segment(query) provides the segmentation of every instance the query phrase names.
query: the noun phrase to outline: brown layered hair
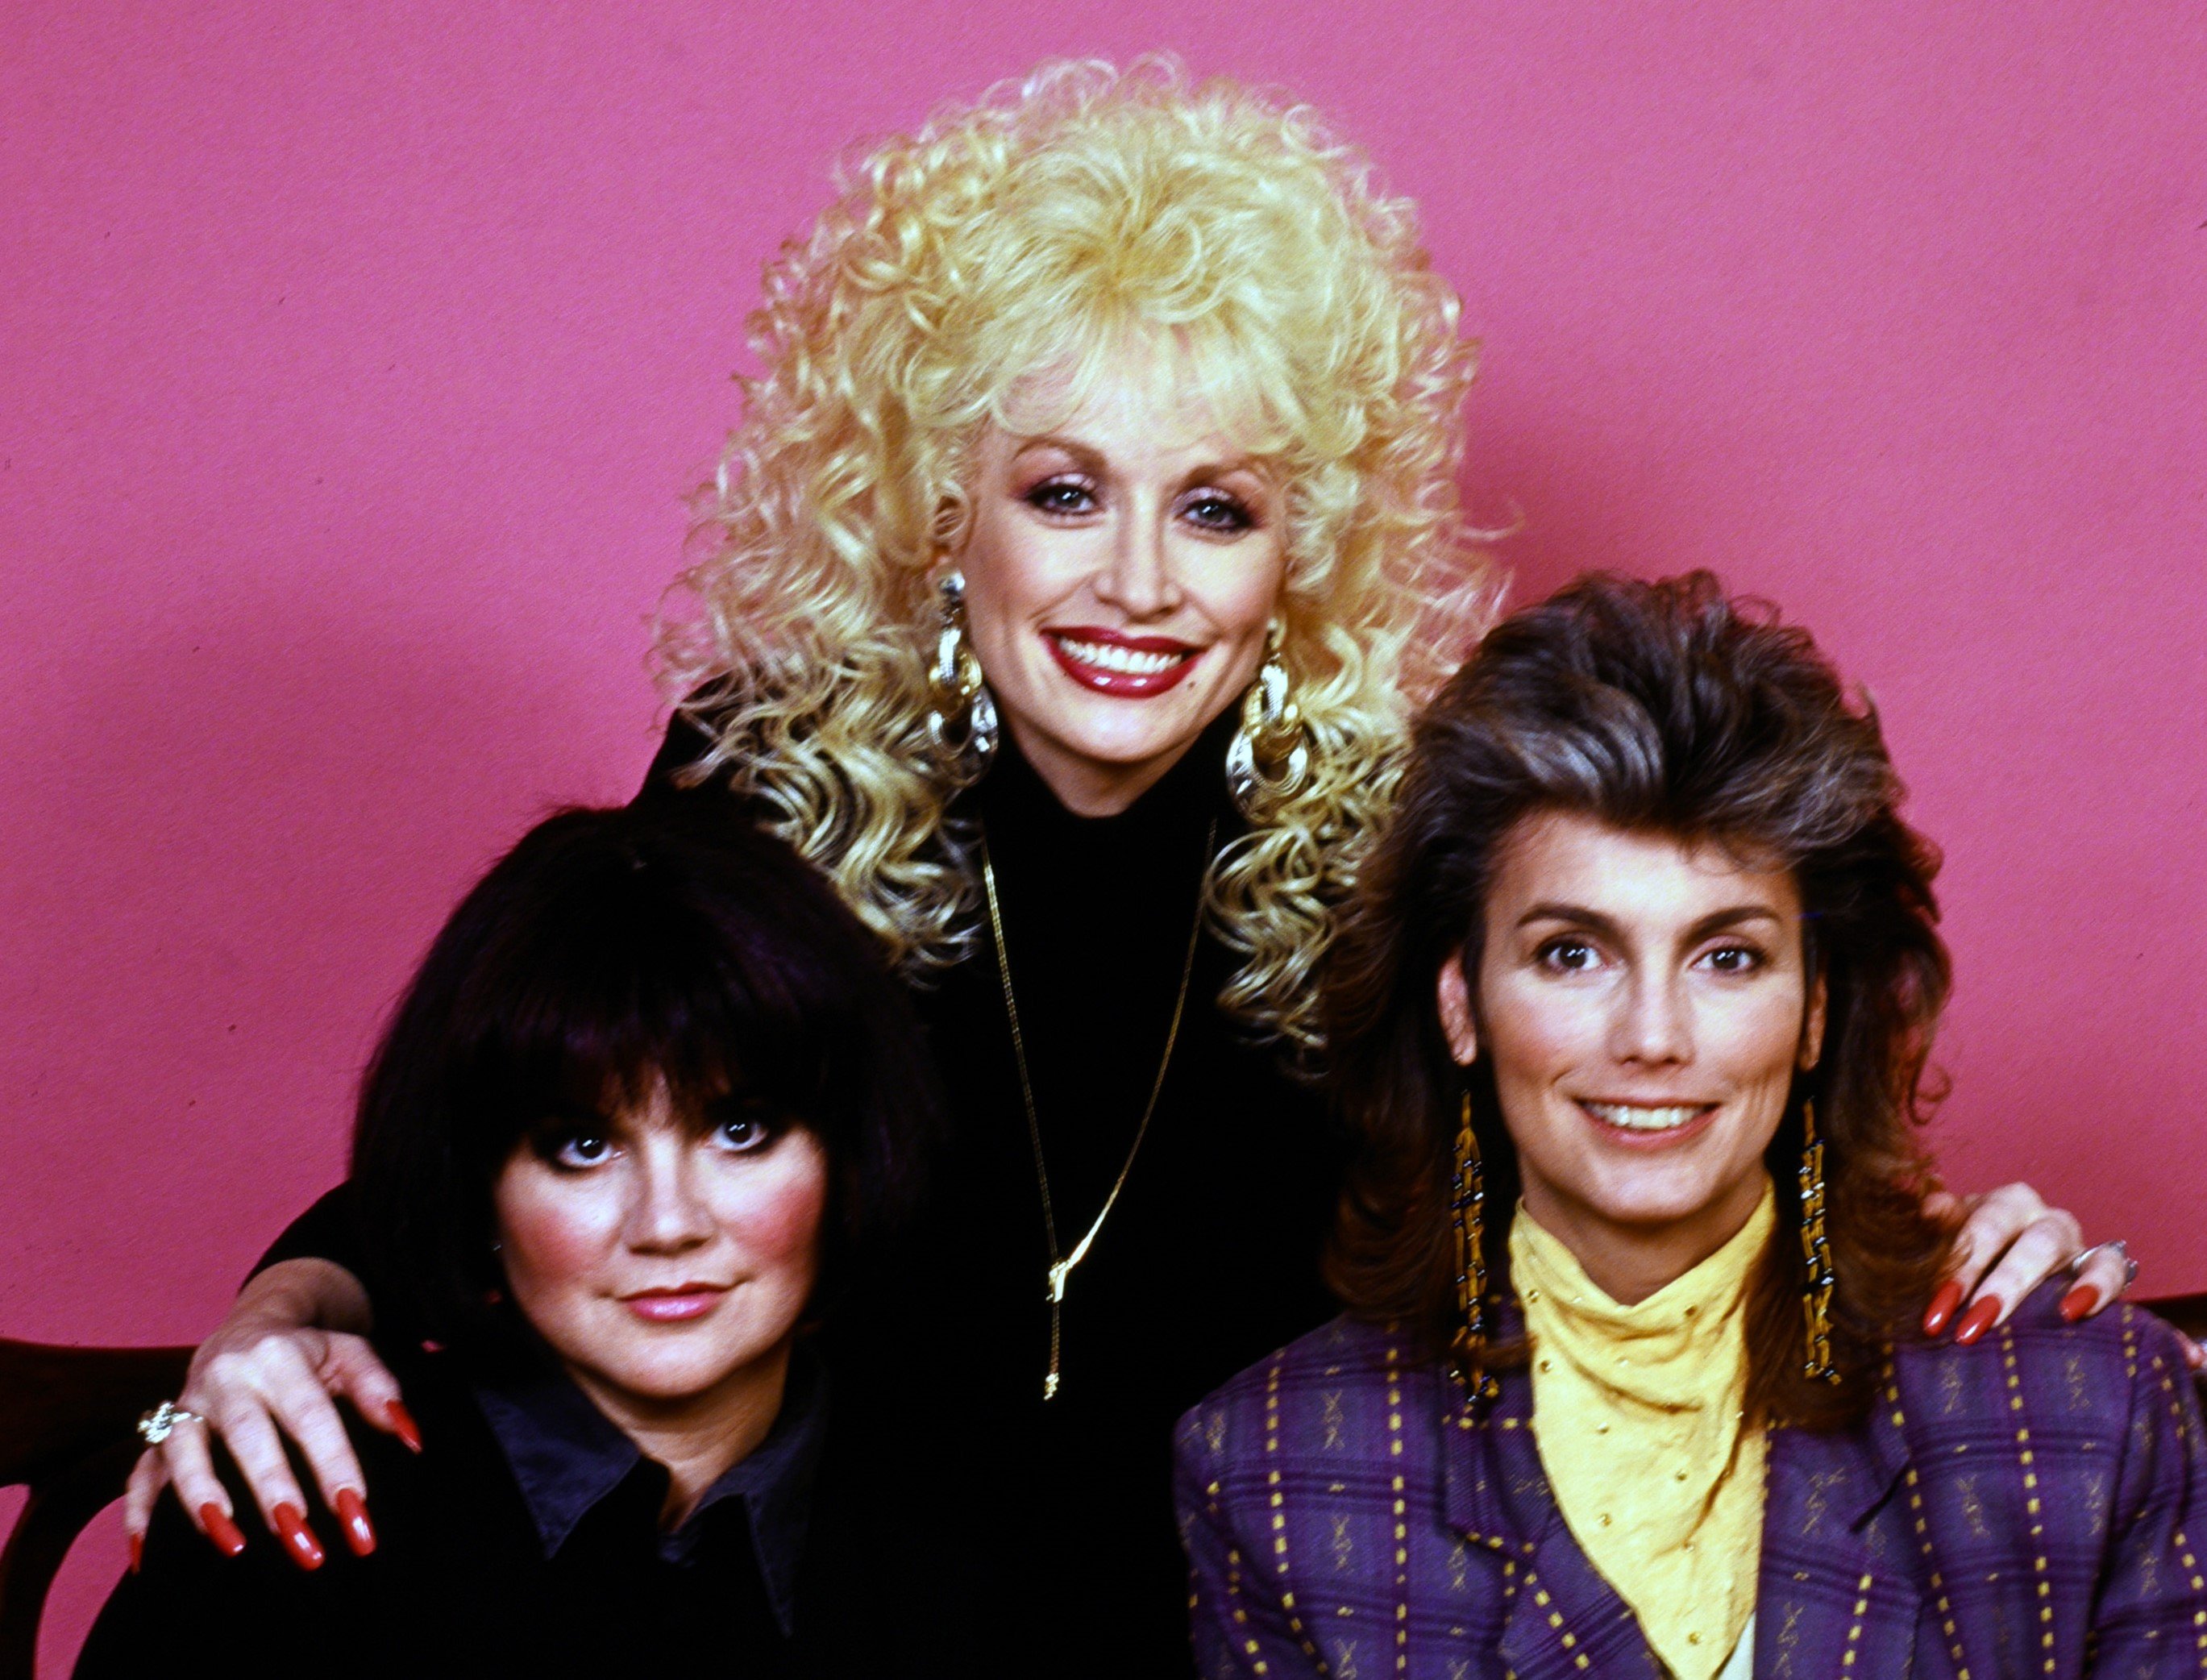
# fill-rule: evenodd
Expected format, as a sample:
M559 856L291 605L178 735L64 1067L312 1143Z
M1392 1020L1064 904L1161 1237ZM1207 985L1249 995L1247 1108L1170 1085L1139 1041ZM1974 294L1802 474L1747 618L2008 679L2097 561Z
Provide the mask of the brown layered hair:
M1325 1003L1338 1091L1362 1141L1329 1258L1330 1282L1355 1313L1410 1324L1438 1358L1457 1324L1451 1207L1452 1146L1467 1087L1486 1172L1489 1285L1507 1296L1506 1225L1519 1190L1518 1165L1486 1062L1456 1066L1437 1013L1436 977L1450 957L1480 972L1486 894L1507 840L1527 818L1552 811L1583 815L1621 829L1720 845L1737 857L1791 870L1803 903L1804 957L1828 994L1823 1053L1814 1069L1800 1075L1766 1160L1779 1187L1779 1229L1750 1288L1749 1411L1759 1421L1834 1426L1861 1414L1887 1345L1905 1335L1943 1268L1950 1234L1923 1211L1935 1179L1917 1129L1936 1094L1926 1090L1926 1059L1951 978L1932 888L1939 854L1899 816L1903 792L1871 706L1850 694L1809 635L1761 603L1728 599L1713 575L1699 572L1656 583L1593 575L1498 625L1418 720L1398 805L1337 936ZM1827 1229L1836 1285L1830 1313L1835 1384L1806 1377L1798 1180L1806 1102L1826 1142ZM1498 1345L1489 1364L1522 1360L1522 1346Z

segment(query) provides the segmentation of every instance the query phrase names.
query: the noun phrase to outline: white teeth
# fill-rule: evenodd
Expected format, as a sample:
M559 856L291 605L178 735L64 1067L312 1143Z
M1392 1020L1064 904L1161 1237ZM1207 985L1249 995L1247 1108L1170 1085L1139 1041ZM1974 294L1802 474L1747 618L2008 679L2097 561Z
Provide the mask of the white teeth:
M1117 673L1142 676L1158 674L1181 662L1187 655L1139 651L1121 646L1058 637L1058 643L1074 661Z
M1705 1112L1706 1105L1642 1106L1584 1101L1581 1105L1606 1124L1623 1129L1642 1132L1653 1132L1672 1129L1688 1123Z

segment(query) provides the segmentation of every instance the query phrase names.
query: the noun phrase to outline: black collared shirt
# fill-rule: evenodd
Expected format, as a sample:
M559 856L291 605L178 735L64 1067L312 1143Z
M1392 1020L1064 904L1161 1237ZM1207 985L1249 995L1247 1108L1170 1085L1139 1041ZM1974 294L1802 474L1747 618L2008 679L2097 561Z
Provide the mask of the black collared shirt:
M661 1531L667 1479L555 1368L540 1362L466 1369L458 1357L386 1347L425 1442L419 1457L378 1431L353 1426L380 1545L364 1559L348 1551L336 1521L318 1505L309 1517L328 1556L317 1571L298 1570L254 1522L243 1557L225 1559L193 1530L171 1498L157 1512L141 1574L126 1576L95 1626L76 1671L88 1680L188 1671L367 1676L727 1676L733 1679L933 1674L973 1645L956 1631L929 1629L951 1563L913 1531L906 1502L875 1498L882 1474L838 1441L824 1372L801 1352L782 1410L764 1443L717 1482L679 1528ZM239 1510L250 1516L251 1498L227 1462L221 1466Z
M547 1363L497 1378L479 1374L469 1386L512 1474L549 1563L601 1512L656 1512L664 1507L668 1475L593 1405L565 1373ZM801 1353L792 1360L782 1408L764 1441L713 1483L679 1528L620 1536L631 1546L649 1545L667 1565L692 1569L726 1561L723 1552L748 1553L782 1635L793 1636L798 1575L823 1432L826 1383L816 1360ZM744 1525L740 1538L724 1533L732 1522Z
M1061 1390L1043 1400L1050 1330L1043 1205L1002 981L988 937L917 995L943 1080L954 1133L932 1163L933 1211L894 1269L842 1300L834 1326L837 1455L858 1443L873 1460L846 1508L877 1529L894 1513L921 1527L903 1584L876 1566L827 1578L831 1617L938 1628L946 1653L983 1652L1055 1678L1189 1674L1184 1560L1169 1499L1171 1429L1179 1414L1235 1372L1332 1314L1318 1263L1349 1151L1316 1091L1288 1079L1275 1052L1229 1018L1217 1001L1241 959L1207 926L1198 941L1181 1025L1151 1126L1109 1218L1072 1281L1062 1310ZM1061 1251L1074 1246L1111 1192L1157 1074L1210 852L1244 832L1223 783L1231 710L1126 812L1092 818L1066 810L1006 736L988 775L956 802L957 820L986 836L1001 889L1006 940ZM378 1283L348 1195L339 1192L293 1225L263 1262L308 1253L336 1259L366 1276L382 1316L404 1302ZM678 716L640 798L688 801L739 822L746 814L720 779L689 786L679 774L704 745L694 725ZM906 1637L885 1672L906 1672L928 1641Z

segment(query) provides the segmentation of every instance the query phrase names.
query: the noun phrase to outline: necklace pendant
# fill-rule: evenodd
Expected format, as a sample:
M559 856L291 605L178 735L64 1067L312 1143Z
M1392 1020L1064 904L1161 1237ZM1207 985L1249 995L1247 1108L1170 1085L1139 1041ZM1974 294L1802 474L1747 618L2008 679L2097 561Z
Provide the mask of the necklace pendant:
M1072 1264L1069 1260L1062 1260L1052 1264L1048 1271L1049 1298L1053 1306L1062 1302ZM1049 1380L1054 1392L1056 1378L1054 1374Z
M1053 1400L1058 1390L1060 1379L1058 1372L1054 1370L1046 1374L1044 1387L1044 1397L1045 1401Z

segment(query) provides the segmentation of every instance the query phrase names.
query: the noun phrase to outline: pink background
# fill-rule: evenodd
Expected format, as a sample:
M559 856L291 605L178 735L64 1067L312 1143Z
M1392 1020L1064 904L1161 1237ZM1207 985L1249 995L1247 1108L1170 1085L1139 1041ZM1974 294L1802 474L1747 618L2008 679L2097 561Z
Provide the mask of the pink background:
M2207 1288L2202 1162L2203 702L2207 702L2207 19L2192 5L1958 4L1158 3L339 6L17 3L1 27L0 669L0 1336L108 1342L187 1341L210 1324L261 1242L339 1172L350 1088L384 1007L457 891L548 804L626 795L655 744L644 621L678 560L682 504L736 413L730 384L762 260L820 206L833 152L1053 54L1178 49L1197 67L1288 86L1335 116L1426 208L1432 245L1486 345L1468 485L1528 593L1594 564L1660 572L1703 563L1785 603L1876 692L1924 823L1949 847L1946 895L1961 985L1944 1052L1958 1086L1939 1136L1960 1185L2025 1176L2139 1250L2151 1291ZM120 1554L111 1519L74 1562L48 1656L63 1657Z

